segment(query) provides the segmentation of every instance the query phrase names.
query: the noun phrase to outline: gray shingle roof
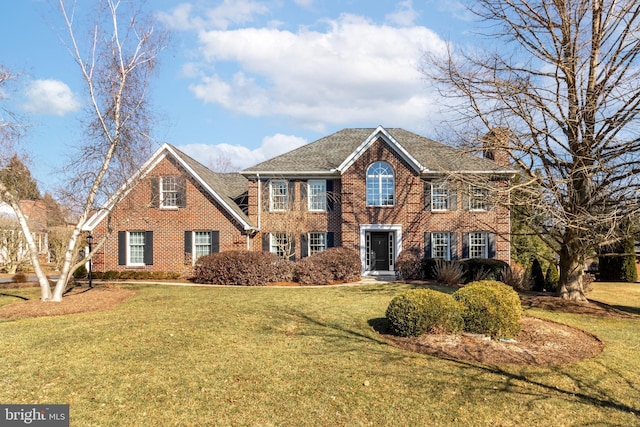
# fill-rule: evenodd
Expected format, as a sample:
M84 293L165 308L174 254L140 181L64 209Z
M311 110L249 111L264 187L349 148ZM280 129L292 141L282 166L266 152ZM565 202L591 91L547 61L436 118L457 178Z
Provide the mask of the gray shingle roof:
M185 164L186 164L215 192L220 196L237 215L245 220L248 224L252 223L242 206L246 201L246 197L248 190L248 180L243 176L238 173L218 173L211 170L173 146L169 145Z
M301 147L246 169L240 172L249 175L255 173L303 173L307 172L316 173L332 173L377 129L373 128L353 128L342 130ZM504 171L505 167L501 166L490 160L474 155L465 152L400 128L390 128L385 130L423 167L430 171L436 172L447 171Z

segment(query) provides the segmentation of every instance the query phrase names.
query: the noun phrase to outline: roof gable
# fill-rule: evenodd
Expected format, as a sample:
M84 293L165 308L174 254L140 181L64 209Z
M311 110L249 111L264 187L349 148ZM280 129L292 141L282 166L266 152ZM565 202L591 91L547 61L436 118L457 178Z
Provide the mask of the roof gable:
M136 183L145 177L167 156L173 157L188 174L192 177L233 217L247 230L255 229L255 227L236 201L248 187L247 180L239 174L227 174L215 173L170 144L164 144L147 160L134 176L132 176L114 196L106 202L102 208L88 220L83 229L90 231L105 218L114 206L118 202L129 193Z

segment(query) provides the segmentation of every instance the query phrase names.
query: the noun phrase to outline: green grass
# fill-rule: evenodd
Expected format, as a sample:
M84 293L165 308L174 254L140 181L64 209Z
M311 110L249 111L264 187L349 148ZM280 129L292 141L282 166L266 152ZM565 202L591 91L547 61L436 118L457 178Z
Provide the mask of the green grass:
M241 288L149 286L137 285L137 295L113 310L60 317L0 321L0 341L2 360L0 371L0 403L70 403L72 426L359 426L459 425L524 426L543 425L566 426L602 425L619 426L640 425L640 332L638 319L611 319L529 310L530 314L572 324L597 335L607 344L603 353L592 360L556 367L491 366L434 358L397 349L381 339L368 322L382 317L393 295L410 287L406 285L376 285L357 287L299 288ZM637 311L640 306L636 285L597 285L592 297ZM39 292L21 289L14 292L37 298ZM0 296L0 305L12 298Z

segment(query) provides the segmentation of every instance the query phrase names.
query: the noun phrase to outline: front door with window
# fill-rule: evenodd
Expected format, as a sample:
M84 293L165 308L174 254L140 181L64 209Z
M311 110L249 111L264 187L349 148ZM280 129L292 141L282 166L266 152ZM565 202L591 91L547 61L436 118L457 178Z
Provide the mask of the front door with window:
M389 251L389 232L371 232L371 264L372 270L379 271L387 271L390 269L389 258L390 260Z

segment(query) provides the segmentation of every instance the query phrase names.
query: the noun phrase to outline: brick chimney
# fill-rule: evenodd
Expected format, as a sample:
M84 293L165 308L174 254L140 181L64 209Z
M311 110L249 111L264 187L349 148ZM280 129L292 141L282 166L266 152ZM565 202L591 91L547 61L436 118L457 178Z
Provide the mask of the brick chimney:
M510 166L511 163L509 143L509 136L510 132L509 129L503 128L495 128L488 132L482 139L483 153L484 157L493 161L500 165L506 166Z

